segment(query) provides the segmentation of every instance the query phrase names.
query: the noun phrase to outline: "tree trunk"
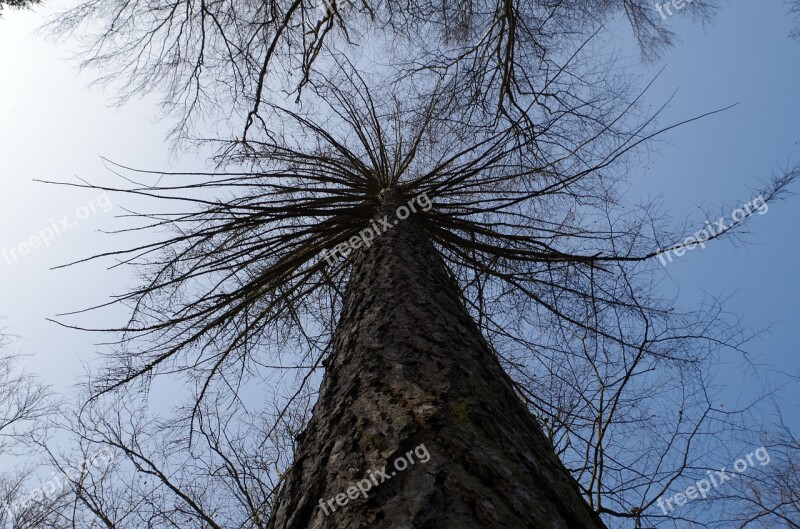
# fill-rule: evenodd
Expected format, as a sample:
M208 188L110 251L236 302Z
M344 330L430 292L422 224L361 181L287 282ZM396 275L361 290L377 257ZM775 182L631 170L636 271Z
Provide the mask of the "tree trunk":
M461 301L460 292L414 213L375 238L369 248L357 251L331 355L310 424L299 440L294 466L288 471L268 526L272 529L365 528L441 529L600 528L604 526L582 498L576 483L557 458L533 416L528 412ZM393 222L399 198L386 199L379 215ZM402 457L407 465L394 463Z

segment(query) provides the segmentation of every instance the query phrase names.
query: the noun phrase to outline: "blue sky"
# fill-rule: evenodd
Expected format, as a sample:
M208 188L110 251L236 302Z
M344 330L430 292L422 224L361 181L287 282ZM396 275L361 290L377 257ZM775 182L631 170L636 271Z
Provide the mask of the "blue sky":
M647 99L654 107L678 90L663 118L664 123L685 119L737 103L737 107L682 127L669 133L640 172L632 171L632 197L663 196L665 204L679 220L687 216L703 221L701 207L729 214L731 209L752 199L757 188L773 174L800 161L800 104L796 95L800 80L800 41L788 39L794 23L781 0L759 2L735 2L721 10L718 17L706 28L675 16L671 22L682 41L652 65L641 67L644 75L655 75L663 66L664 70ZM689 252L664 268L671 288L679 290L681 305L689 307L705 293L722 296L732 295L726 307L740 315L744 324L752 330L773 326L747 347L757 359L772 366L777 373L799 375L800 285L796 279L800 242L800 224L794 215L800 196L773 204L767 213L748 220L745 246L724 240ZM750 372L741 370L740 356L730 355L730 368L720 372L720 382L729 384L725 395L733 402L739 394L752 395L763 383ZM795 386L783 394L783 408L796 425L800 416L800 393Z

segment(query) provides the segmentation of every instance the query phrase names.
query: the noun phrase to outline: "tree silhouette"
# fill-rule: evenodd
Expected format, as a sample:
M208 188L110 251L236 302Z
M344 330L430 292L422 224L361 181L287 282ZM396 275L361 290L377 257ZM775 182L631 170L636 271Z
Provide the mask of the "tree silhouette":
M0 331L0 399L0 452L6 462L11 457L30 454L36 440L40 442L45 431L46 419L57 411L50 390L35 377L18 367L18 358L6 352L9 342L6 335ZM0 474L0 523L7 527L22 528L43 527L59 517L65 495L61 494L46 497L38 497L25 487L35 468L34 461L28 461L20 466L6 466Z
M15 9L23 9L30 8L39 3L39 0L0 0L0 12L7 7Z
M683 314L658 297L654 258L664 250L684 246L686 231L663 220L657 203L634 208L624 204L622 185L635 150L674 125L657 129L654 115L637 114L638 99L590 48L599 23L623 9L645 50L651 53L670 38L646 5L640 2L492 4L351 5L353 17L303 4L134 4L95 1L84 4L61 22L67 29L94 15L118 20L102 31L89 63L117 66L110 73L128 75L128 96L167 83L169 106L177 112L180 134L214 104L231 111L237 138L220 141L220 170L202 174L150 173L114 165L126 186L80 185L166 202L166 212L132 213L142 223L127 229L168 233L152 243L99 255L137 266L145 276L141 286L111 302L130 306L131 318L118 332L106 369L90 381L91 400L72 426L83 443L104 443L124 455L129 468L146 481L128 480L129 504L112 503L104 481L83 486L75 496L90 521L99 517L107 527L340 527L370 524L385 527L601 527L600 515L636 525L662 521L653 504L683 473L709 428L735 426L728 416L714 417L704 370L717 347L739 348L747 337L721 317L719 304ZM136 399L164 374L182 375L190 397L169 419L154 424ZM431 461L413 465L363 497L334 500L374 469L425 444ZM369 72L348 55L355 43L371 43L378 29L393 36L389 71ZM757 191L768 202L779 197L798 172L791 168ZM649 409L660 398L674 402L666 417L655 417ZM298 105L277 101L280 87L299 99ZM418 210L401 219L395 212L416 200ZM694 2L693 12L709 14L709 4ZM345 259L325 259L335 247ZM735 235L739 226L712 237Z
M371 70L382 66L386 82L397 97L424 94L435 84L462 104L454 109L479 120L481 116L507 116L512 122L538 110L561 93L541 90L558 70L579 71L570 61L584 42L620 16L627 20L645 57L654 58L674 41L674 34L646 0L574 0L523 2L484 0L458 2L425 0L333 2L315 0L284 2L193 2L186 0L89 0L52 21L55 32L82 34L87 42L84 66L100 69L100 81L117 82L120 101L156 90L162 91L164 109L176 119L177 136L194 138L196 124L213 119L216 140L231 134L241 140L255 139L270 130L267 102L278 103L287 93L301 100L303 89L317 72L324 74L345 56L369 61ZM717 4L710 0L696 0L679 14L704 19L713 16Z

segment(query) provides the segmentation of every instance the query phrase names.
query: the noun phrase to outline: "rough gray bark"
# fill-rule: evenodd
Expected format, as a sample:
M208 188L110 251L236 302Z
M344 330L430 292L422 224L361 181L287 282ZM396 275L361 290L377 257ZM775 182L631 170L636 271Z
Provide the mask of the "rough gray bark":
M268 526L273 529L362 528L454 529L517 528L603 528L602 523L581 497L577 484L558 460L537 423L513 390L510 382L461 302L459 291L425 233L417 213L377 237L370 248L357 251L333 348L312 419L299 442L294 465L288 472ZM390 475L394 461L423 443L431 457L427 463L416 463L370 490L367 498L349 499L346 506L327 505L327 516L319 503L332 498L384 466ZM379 214L393 220L398 198L385 201Z

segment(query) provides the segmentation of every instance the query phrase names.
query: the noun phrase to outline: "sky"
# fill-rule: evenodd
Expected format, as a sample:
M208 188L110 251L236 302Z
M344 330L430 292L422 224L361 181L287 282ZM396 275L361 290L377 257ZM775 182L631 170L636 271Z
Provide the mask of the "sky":
M207 167L196 153L174 153L165 140L169 124L157 120L155 98L145 97L120 107L112 106L113 91L90 86L92 74L79 72L68 42L48 42L35 32L52 10L48 5L33 12L5 11L0 22L0 254L0 323L14 338L10 350L21 355L22 365L65 394L97 357L99 336L63 328L47 320L57 314L101 303L137 283L126 269L107 270L107 261L54 270L50 268L115 247L115 237L100 232L120 226L114 219L132 204L113 204L97 192L42 184L35 180L111 182L113 178L100 157L141 168L194 170ZM800 161L800 103L796 94L800 85L800 42L788 38L793 25L782 0L732 1L709 26L703 26L675 17L670 21L682 40L653 64L641 64L626 35L619 38L620 51L644 82L664 69L646 99L654 109L677 91L661 123L678 121L737 103L734 108L670 132L631 174L630 200L637 201L659 196L673 216L705 219L699 207L717 209L744 203L755 197L753 190L779 170ZM800 288L796 279L800 252L800 224L793 212L798 211L800 196L770 205L768 213L751 218L746 246L723 241L692 251L664 267L665 290L679 293L679 304L690 310L705 293L730 297L726 307L737 314L748 329L771 328L748 346L755 358L771 367L758 374L742 370L740 358L733 357L719 375L731 402L763 382L766 371L777 379L787 374L800 375ZM800 395L796 386L781 397L784 410L796 425L800 416ZM119 323L120 311L109 310L94 314L88 321L98 327ZM37 249L19 245L38 235L41 243Z
M767 179L800 161L800 102L796 96L800 80L800 41L787 38L796 22L786 15L786 5L780 0L729 3L710 26L702 27L687 21L676 21L674 27L682 42L665 53L662 60L642 69L652 75L665 68L648 100L655 106L677 91L662 121L675 122L734 104L734 108L688 125L668 134L637 178L632 175L632 198L660 196L677 219L687 215L702 222L706 218L699 208L703 207L730 217L731 210L752 200ZM721 371L719 381L726 385L726 408L732 408L740 394L743 401L766 383L766 372L775 382L785 375L800 375L798 348L800 332L800 283L797 278L800 249L800 223L797 216L799 195L772 204L766 214L756 215L748 222L744 245L724 241L696 249L664 267L671 288L680 292L681 303L688 308L705 294L732 297L726 304L750 331L770 328L747 346L753 360L767 365L757 373L743 368L741 357L730 353L729 368ZM800 392L795 384L780 396L789 424L800 425Z

